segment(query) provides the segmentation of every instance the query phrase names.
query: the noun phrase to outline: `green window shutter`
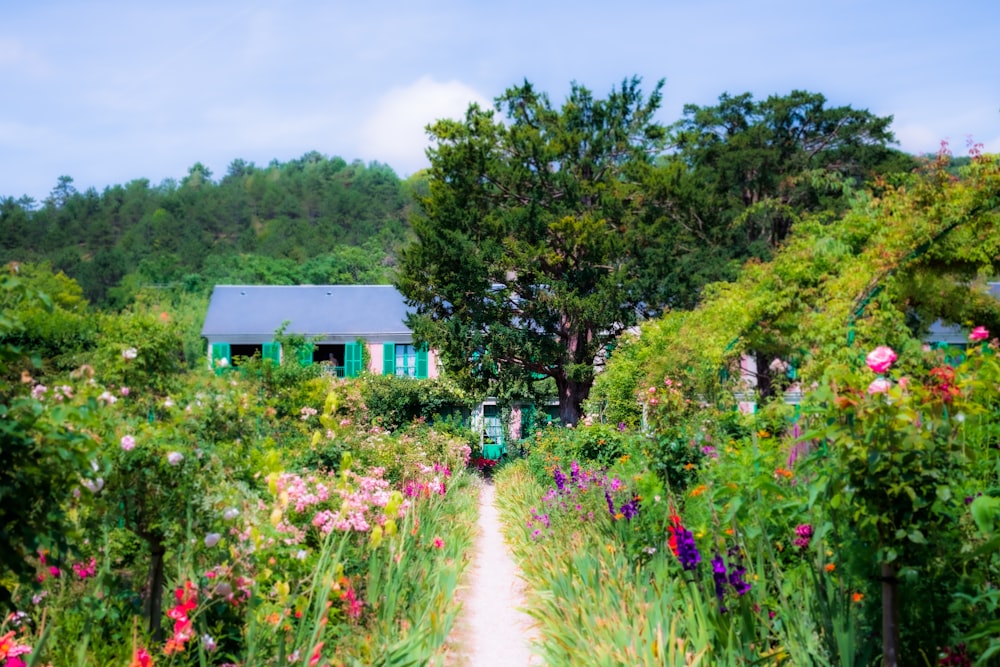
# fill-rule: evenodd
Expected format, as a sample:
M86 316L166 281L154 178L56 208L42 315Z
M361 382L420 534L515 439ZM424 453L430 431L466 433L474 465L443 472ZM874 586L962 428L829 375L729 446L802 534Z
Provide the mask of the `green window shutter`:
M428 348L426 344L423 344L416 349L415 377L420 378L428 378Z
M357 377L362 372L363 354L360 343L355 342L345 344L345 377Z
M313 347L311 343L301 348L297 351L298 360L301 366L305 367L311 365L313 361Z
M387 342L383 344L383 375L395 375L395 344L393 343Z
M216 374L220 374L231 367L232 363L230 343L213 343L211 347L211 360L212 366ZM221 362L224 358L225 362Z
M265 360L270 360L276 365L280 365L280 344L276 342L264 342L262 346L262 358Z

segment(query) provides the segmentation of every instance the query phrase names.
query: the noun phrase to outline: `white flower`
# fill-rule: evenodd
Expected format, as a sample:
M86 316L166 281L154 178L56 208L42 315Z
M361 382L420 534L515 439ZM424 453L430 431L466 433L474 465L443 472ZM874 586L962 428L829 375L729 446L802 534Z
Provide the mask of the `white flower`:
M127 360L131 360L137 358L137 349L133 347L123 349L122 354L123 359Z
M104 391L97 399L99 402L103 402L109 405L114 404L118 399L108 391Z
M168 396L163 402L163 406L166 408L170 408L174 406L175 404L173 400Z
M136 443L135 438L131 435L126 435L121 438L121 446L124 451L131 451L135 447Z
M224 520L231 521L239 516L239 510L235 508L229 508L224 511L223 516Z
M167 460L170 464L175 466L179 464L184 458L182 454L176 451L172 451L167 454Z
M204 542L205 546L209 548L216 546L219 542L221 538L221 534L212 532L205 535Z
M104 480L101 478L97 478L93 480L86 479L82 480L82 485L94 494L98 493L103 489L104 485Z
M201 639L204 647L206 651L210 652L214 652L217 648L217 644L213 637L208 634L204 634Z
M220 368L224 368L228 366L229 364L228 360L226 357L222 357L217 360L216 361L216 365L220 367Z
M295 553L295 558L299 560L304 560L308 557L308 552L305 550L300 550Z

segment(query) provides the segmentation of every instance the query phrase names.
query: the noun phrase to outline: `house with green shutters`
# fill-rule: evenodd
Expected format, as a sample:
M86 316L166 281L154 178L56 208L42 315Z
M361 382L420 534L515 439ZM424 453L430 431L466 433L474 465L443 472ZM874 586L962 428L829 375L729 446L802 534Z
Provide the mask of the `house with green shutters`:
M368 370L373 373L426 378L436 377L438 372L435 352L414 344L412 332L405 324L407 309L403 296L391 285L309 285L291 286L219 285L213 289L201 335L207 340L207 362L212 369L224 368L256 354L279 363L288 363L291 355L297 355L295 361L304 364L322 364L338 377L354 377L362 372L366 357L370 360ZM281 329L287 336L302 337L309 345L297 351L284 350L274 336Z

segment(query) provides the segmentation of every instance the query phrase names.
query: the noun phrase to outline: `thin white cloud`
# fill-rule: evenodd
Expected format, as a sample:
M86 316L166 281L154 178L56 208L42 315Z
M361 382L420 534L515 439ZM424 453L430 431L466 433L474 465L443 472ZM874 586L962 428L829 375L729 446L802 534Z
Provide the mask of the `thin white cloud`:
M43 76L49 72L49 68L39 55L27 49L20 40L0 36L0 70L6 69L35 76Z
M401 175L406 175L427 166L425 151L429 144L425 128L436 120L444 118L461 118L471 103L476 102L485 107L491 104L486 97L471 87L458 81L440 82L428 76L424 76L408 86L395 88L382 96L377 103L375 110L362 126L359 137L359 151L367 157L389 164Z

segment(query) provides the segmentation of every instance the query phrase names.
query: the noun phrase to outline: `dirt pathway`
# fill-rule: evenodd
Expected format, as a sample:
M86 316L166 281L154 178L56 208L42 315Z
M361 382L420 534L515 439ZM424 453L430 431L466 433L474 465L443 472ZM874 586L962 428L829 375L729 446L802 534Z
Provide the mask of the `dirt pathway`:
M492 483L483 483L480 492L480 506L474 555L463 587L459 595L463 608L447 644L443 662L448 667L525 667L543 664L539 657L531 654L530 645L533 634L531 618L519 609L525 606L522 593L523 582L502 536L498 509L494 506L495 490Z

